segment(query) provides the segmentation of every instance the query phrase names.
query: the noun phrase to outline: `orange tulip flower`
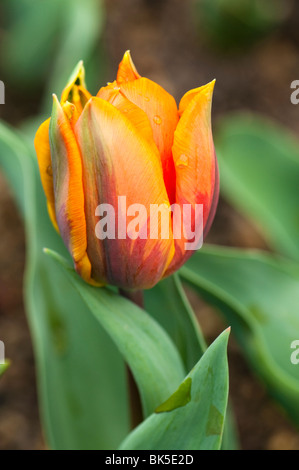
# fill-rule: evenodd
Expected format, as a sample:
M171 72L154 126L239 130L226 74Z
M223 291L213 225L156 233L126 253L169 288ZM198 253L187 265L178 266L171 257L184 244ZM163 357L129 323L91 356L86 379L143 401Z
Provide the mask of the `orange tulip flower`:
M139 75L128 50L121 61L115 81L100 89L96 96L91 96L85 87L83 63L79 63L62 94L60 102L54 95L52 115L37 131L35 142L42 184L46 195L50 218L62 237L74 261L75 268L84 280L94 285L112 284L123 288L134 289L150 288L163 278L173 273L190 257L194 250L185 248L189 239L185 229L185 218L180 214L177 218L170 210L168 236L161 236L161 219L155 220L153 230L156 236L150 237L149 217L138 218L138 223L143 232L138 234L132 227L137 204L145 209L145 214L151 214L151 207L182 208L189 204L192 221L190 228L194 235L196 230L201 230L205 236L213 220L218 200L218 172L211 128L211 107L214 82L189 91L182 98L178 108L173 97L156 83ZM113 231L113 237L99 236L99 215L103 216L108 206L113 208L114 221L123 221L127 230ZM203 208L202 223L197 228L195 212L198 204ZM111 223L111 218L106 219L107 226ZM126 207L121 207L120 203L126 202ZM132 209L126 213L127 205Z

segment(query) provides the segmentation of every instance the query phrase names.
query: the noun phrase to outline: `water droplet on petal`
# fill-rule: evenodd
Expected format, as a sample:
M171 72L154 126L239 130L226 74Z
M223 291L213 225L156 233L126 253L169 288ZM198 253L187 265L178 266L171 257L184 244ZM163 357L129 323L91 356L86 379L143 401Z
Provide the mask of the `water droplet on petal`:
M51 178L53 175L52 165L51 164L46 168L46 172Z
M127 113L128 111L127 107L126 109L125 107L123 110L124 113Z
M188 166L189 160L188 156L184 154L182 154L179 158L176 163L176 166L179 168L183 168L187 166Z
M156 124L159 125L162 123L162 120L160 116L156 115L155 115L153 119Z
M150 101L150 98L146 96L144 97L145 101L148 101L146 102Z

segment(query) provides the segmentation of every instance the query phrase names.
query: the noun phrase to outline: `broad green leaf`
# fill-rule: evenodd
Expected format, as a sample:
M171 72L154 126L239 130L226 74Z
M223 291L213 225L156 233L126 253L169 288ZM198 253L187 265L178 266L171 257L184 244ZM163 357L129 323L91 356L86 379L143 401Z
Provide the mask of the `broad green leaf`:
M16 84L20 89L31 89L42 86L46 81L46 100L54 92L60 94L66 82L71 71L79 60L83 60L98 74L102 64L98 59L99 55L99 38L102 31L104 19L104 8L102 0L33 0L2 0L2 4L5 31L1 47L1 61L4 69L11 82ZM47 104L51 107L51 100L47 100ZM100 83L96 86L100 89ZM97 50L97 54L93 53Z
M197 319L187 298L178 275L174 275L160 282L153 288L144 292L146 309L164 328L170 335L177 347L183 360L187 373L196 364L205 351L207 347L204 339ZM239 446L232 410L228 407L223 437L222 449L236 450Z
M178 352L164 330L147 313L131 302L108 289L92 287L80 279L72 267L65 260L55 253L48 250L45 252L52 256L69 275L74 287L79 293L95 317L112 338L130 367L139 388L145 417L147 416L175 390L184 376L184 369Z
M31 168L25 192L26 196L26 214L28 237L29 260L27 271L27 307L33 335L35 340L41 386L41 397L51 446L55 448L113 448L128 430L127 403L123 362L103 332L98 321L91 317L85 304L69 283L61 268L56 268L53 262L42 253L42 246L49 246L68 257L60 239L51 226L45 210L45 203L33 159L23 151L21 155L16 151L15 159L26 161L26 169ZM113 296L113 301L118 303L121 316L128 308L131 313L126 316L126 323L130 317L132 323L135 316L136 324L143 320L144 335L139 334L150 349L156 351L153 357L158 359L156 363L148 356L147 360L152 361L149 367L137 355L133 359L133 369L137 370L138 380L141 385L146 413L150 412L174 390L184 375L183 368L176 350L162 329L152 320L129 302L117 296ZM87 299L92 304L98 295L106 293L105 308L109 309L110 293L97 288L98 293L94 296L95 289L92 289L92 300ZM82 411L79 421L73 402L79 404ZM115 331L113 339L124 341L124 336ZM123 352L129 355L130 343L123 345ZM144 390L152 379L152 383L147 396ZM83 289L84 295L89 295L88 286L84 285ZM106 326L112 321L106 316ZM159 351L160 339L164 348ZM159 380L154 374L160 370ZM11 134L12 140L18 140ZM19 198L24 197L21 191ZM82 348L82 333L84 346Z
M180 271L181 277L197 290L205 298L219 308L226 318L238 340L252 367L267 385L270 392L286 409L294 420L299 424L299 374L298 367L291 362L291 343L299 338L299 265L259 252L245 252L241 250L210 247L201 250L192 257Z
M127 407L126 379L124 362L111 340L90 313L85 304L63 273L42 251L44 246L48 246L67 257L67 253L60 238L52 227L46 212L45 199L41 187L34 153L17 134L0 122L0 165L11 183L17 199L25 214L27 241L27 263L25 277L25 301L35 352L40 403L47 443L52 449L114 449L129 431L129 419Z
M220 335L208 349L197 364L183 381L174 394L158 407L155 412L129 435L119 448L125 450L216 450L220 448L226 411L228 392L228 373L226 351L229 331L227 330Z
M223 120L218 129L216 144L221 176L221 189L224 196L242 213L247 215L260 226L268 241L279 252L294 259L299 260L299 222L298 209L299 187L299 142L282 127L274 124L259 116L237 115Z
M25 199L24 178L29 179L30 177L30 170L26 164L26 159L22 158L22 155L28 154L28 149L23 141L16 131L13 130L9 127L0 122L0 162L1 168L6 176L14 193L18 207L24 216L25 210Z
M53 56L55 43L54 38L59 35L59 30L62 24L64 9L64 1L58 0L30 0L30 2L22 0L3 0L2 10L4 19L9 24L6 24L6 33L3 38L1 46L1 60L3 68L8 75L11 82L15 83L20 88L33 88L44 80L49 69L51 57Z
M61 19L62 20L60 36L60 42L52 62L47 88L45 95L45 102L52 106L51 97L53 92L59 95L66 84L72 71L79 60L83 60L86 67L91 69L88 75L90 77L89 83L90 89L95 95L103 83L101 83L103 63L103 55L99 38L102 32L104 21L104 8L102 0L69 0L63 0L63 8L64 14ZM97 60L100 56L101 62ZM96 54L93 53L96 49Z
M199 324L191 307L182 287L180 279L177 275L173 275L157 284L154 288L145 291L145 303L146 309L165 329L173 340L179 351L184 363L187 372L196 364L206 348L205 342L201 332Z

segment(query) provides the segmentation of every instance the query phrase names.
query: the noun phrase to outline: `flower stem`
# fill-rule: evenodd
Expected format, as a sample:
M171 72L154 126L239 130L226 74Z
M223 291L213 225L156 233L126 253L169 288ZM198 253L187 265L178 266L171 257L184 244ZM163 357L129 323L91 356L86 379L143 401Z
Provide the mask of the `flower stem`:
M127 377L128 388L129 394L130 412L131 424L131 429L133 429L140 424L143 420L142 408L140 396L138 388L133 375L128 365L126 365ZM144 308L143 291L128 291L123 289L119 289L119 294L127 299L131 301L141 308Z

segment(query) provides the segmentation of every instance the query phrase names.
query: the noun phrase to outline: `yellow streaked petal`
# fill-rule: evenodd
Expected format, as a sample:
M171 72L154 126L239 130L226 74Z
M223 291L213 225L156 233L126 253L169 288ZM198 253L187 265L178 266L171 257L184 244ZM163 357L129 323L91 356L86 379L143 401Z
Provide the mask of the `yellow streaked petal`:
M80 61L75 68L67 84L62 93L61 98L61 103L62 105L68 102L74 104L79 114L80 115L84 107L87 102L91 97L91 95L86 88L85 81L85 70L83 65L83 61Z
M57 224L56 216L55 211L55 205L50 204L48 200L47 201L47 207L50 219L54 227L59 234L59 228Z
M61 102L62 104L66 102L66 101L70 101L71 102L70 96L69 96L72 90L75 85L78 86L78 85L84 88L86 88L85 79L85 71L82 59L78 63L74 69L69 79L67 84L62 93L61 98Z
M84 208L84 197L82 179L82 168L80 152L71 125L67 116L67 107L72 105L65 104L64 110L54 95L53 109L50 124L50 139L54 186L55 204L55 209L57 220L61 235L74 260L75 264L81 263L86 256L87 243L86 234L86 224Z
M95 281L91 276L92 276L92 267L89 259L86 253L85 254L79 261L75 262L75 268L78 273L81 277L84 280L90 284L97 287L101 287L105 285L104 283L100 283Z
M50 218L53 224L57 231L59 231L56 219L55 210L55 203L53 181L53 175L51 157L49 138L49 130L50 118L41 124L36 134L34 142L35 147L37 155L38 162L40 173L42 185L47 199L47 205Z
M81 86L78 86L74 85L69 94L68 98L69 98L67 102L69 102L75 105L78 115L78 116L81 114L84 107L88 101L92 96L88 91Z

